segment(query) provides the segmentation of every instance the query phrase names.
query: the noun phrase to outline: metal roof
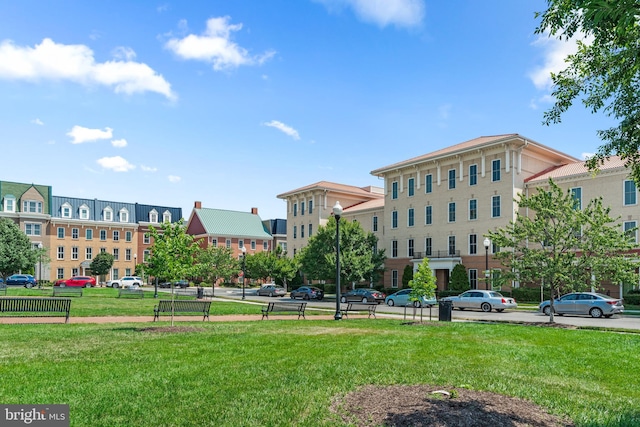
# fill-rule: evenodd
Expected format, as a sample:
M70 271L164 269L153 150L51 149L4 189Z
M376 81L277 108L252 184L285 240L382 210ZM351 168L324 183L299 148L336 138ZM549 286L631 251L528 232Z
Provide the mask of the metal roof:
M194 213L199 219L205 229L206 234L214 236L232 236L265 239L271 240L272 237L266 229L261 219L258 215L247 212L234 211L208 208L201 208L199 209L194 209Z

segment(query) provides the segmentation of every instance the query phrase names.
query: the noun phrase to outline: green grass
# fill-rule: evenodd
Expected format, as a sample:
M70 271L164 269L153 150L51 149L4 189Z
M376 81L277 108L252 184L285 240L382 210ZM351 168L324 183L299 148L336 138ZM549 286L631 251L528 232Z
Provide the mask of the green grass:
M328 410L332 400L366 384L430 384L442 387L465 387L529 399L553 413L570 417L580 426L640 426L640 378L635 373L640 363L640 335L511 325L462 323L403 325L397 320L354 319L341 321L179 322L179 326L192 326L194 331L161 333L142 331L153 324L106 324L0 325L0 402L7 404L70 404L71 426L176 426L330 426L343 425Z

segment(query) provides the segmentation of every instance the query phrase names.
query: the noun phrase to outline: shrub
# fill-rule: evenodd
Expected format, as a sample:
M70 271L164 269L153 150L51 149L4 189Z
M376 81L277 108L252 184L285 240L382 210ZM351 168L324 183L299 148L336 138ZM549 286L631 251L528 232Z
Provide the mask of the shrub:
M466 268L461 264L456 264L454 267L450 278L449 287L450 290L460 292L460 293L470 289L470 285L466 270Z
M624 295L624 302L625 304L636 305L640 305L640 294L635 294L627 293L629 294Z
M513 298L518 302L540 302L540 288L519 287L521 288L513 288L511 293ZM550 290L546 289L544 291L544 300L550 300Z

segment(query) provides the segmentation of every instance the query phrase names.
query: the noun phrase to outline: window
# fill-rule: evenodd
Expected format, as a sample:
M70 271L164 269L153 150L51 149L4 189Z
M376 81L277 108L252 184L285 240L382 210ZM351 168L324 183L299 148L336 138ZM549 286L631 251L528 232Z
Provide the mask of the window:
M87 240L92 240L93 236L93 230L91 229L86 229L85 234L86 241Z
M305 238L304 237L305 228L304 225L301 225L300 228L300 232L301 238Z
M468 278L469 276L470 288L473 289L477 289L478 283L478 270L476 269L469 269Z
M373 216L372 230L373 232L377 232L378 230L378 218L377 216Z
M6 195L4 199L4 211L7 212L15 212L16 200L14 196L10 195Z
M238 248L241 249L244 247L244 240L238 240Z
M42 213L42 202L38 201L25 200L24 202L23 200L23 212L34 213Z
M432 254L432 239L431 237L427 237L426 239L425 237L425 256L431 256Z
M163 213L163 222L166 223L171 223L172 217L171 213L168 210Z
M581 187L571 188L571 195L574 200L574 209L579 210L583 209L582 208L581 199L582 196L581 191L583 189L579 188Z
M87 247L85 251L85 259L88 260L92 260L92 249L91 247Z
M636 221L625 221L623 227L624 225L624 233L635 243L637 243L637 234Z
M398 212L394 210L393 212L392 210L392 222L391 227L395 229L396 228L398 227Z
M113 210L109 207L108 207L103 210L103 217L104 221L113 221Z
M57 259L59 260L63 260L64 258L64 247L62 246L58 246L57 249Z
M147 263L150 257L150 251L148 250L144 250L143 253L143 261Z
M41 224L35 223L25 223L25 234L29 236L40 236L41 234Z
M257 241L253 240L251 242L251 250L254 250L255 252L256 248L256 242Z
M131 270L130 268L126 268L125 270L125 274L126 276L130 276L131 274Z
M226 239L225 243L226 247L227 248L231 248L231 239Z
M312 235L312 224L309 224L308 227L308 236L311 237Z
M113 241L119 241L119 232L118 230L114 230L113 233Z
M77 268L72 268L72 277L75 276L79 275L79 269Z
M114 261L119 261L119 248L113 248L113 255Z
M469 202L469 220L476 220L477 218L477 199L470 199Z
M305 203L303 200L300 205L301 215L301 216L305 214Z
M449 256L453 256L456 255L456 247L455 236L449 236L448 239L448 252Z
M126 208L122 208L119 212L120 223L121 222L125 222L123 223L129 222L129 213L127 209Z
M68 203L64 203L61 207L61 217L66 218L71 218L72 216L72 208L70 204Z
M119 269L117 268L113 268L112 271L112 276L114 280L120 279L119 278Z
M474 164L469 166L469 186L473 186L477 185L477 166L478 165Z
M126 250L125 248L125 260L127 261L131 261L131 249L127 248Z
M398 244L397 240L392 240L392 258L396 258L398 255Z
M218 240L216 238L212 238L211 241L211 246L216 247L218 246Z
M102 241L106 241L106 238L107 234L106 230L100 230L100 240Z
M414 257L414 239L408 239L408 257Z
M398 182L396 181L395 180L392 184L392 199L397 199L398 197Z
M425 224L427 225L431 225L433 221L432 214L432 206L426 206L425 209Z
M150 244L150 235L149 233L145 233L143 236L143 244Z
M425 193L432 193L432 178L433 178L431 174L429 174L425 176Z
M132 240L132 232L130 231L126 231L125 234L125 241L127 242L131 242Z
M408 189L407 187L408 193L408 197L410 197L414 196L415 186L415 179L413 178L409 178L408 181Z
M100 253L104 253L106 252L106 248L105 247L101 247L100 249Z
M632 205L636 205L637 201L637 194L635 182L631 180L624 180L624 206Z
M456 206L455 202L450 202L448 205L448 221L451 222L455 222L456 218Z
M456 170L454 169L450 169L448 172L448 188L451 189L455 189L456 185Z
M297 237L297 226L294 225L293 228L293 238L296 239Z
M62 227L58 227L57 230L57 237L63 239L65 236L65 229Z
M392 284L391 282L392 288L398 288L398 270L392 270Z
M497 159L492 161L492 182L495 182L500 181L501 177L501 159Z
M64 268L57 268L57 279L64 279Z
M293 208L293 215L294 217L298 215L297 214L298 207L297 203L294 203Z
M83 220L88 220L89 218L89 209L87 205L83 204L79 209L79 218Z
M308 205L308 213L311 214L313 213L313 200L309 200Z
M473 255L477 254L477 234L470 234L469 237L469 255Z
M266 251L268 250L268 243L269 242L265 241L263 243L263 250Z
M77 228L72 228L72 239L78 239L79 237L79 229Z
M71 256L72 260L78 260L79 258L79 251L78 247L74 246L73 248L72 246L72 252Z
M413 227L414 225L414 208L409 208L408 211L408 225L409 227Z
M492 196L492 218L495 218L500 217L501 213L501 196Z
M149 212L149 222L152 223L158 223L158 212L154 209Z

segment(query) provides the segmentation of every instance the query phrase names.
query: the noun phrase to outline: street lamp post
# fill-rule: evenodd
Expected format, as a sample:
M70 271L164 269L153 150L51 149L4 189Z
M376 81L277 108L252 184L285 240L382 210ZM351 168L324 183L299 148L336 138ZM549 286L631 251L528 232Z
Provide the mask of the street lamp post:
M40 243L38 243L39 255L39 267L38 282L40 288L43 285L41 284L42 278L42 253L43 245L40 241Z
M336 222L336 311L334 317L335 320L341 320L342 316L340 306L340 298L341 300L340 291L340 251L339 228L339 224L343 209L338 200L333 208L333 211Z
M246 266L246 247L243 245L241 249L242 253L242 300L245 300L245 286Z
M489 269L488 258L488 253L491 243L490 238L486 237L483 242L485 249L485 285L487 290L489 290L490 273Z

